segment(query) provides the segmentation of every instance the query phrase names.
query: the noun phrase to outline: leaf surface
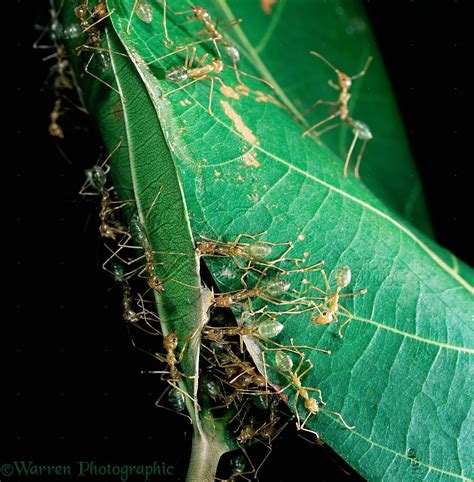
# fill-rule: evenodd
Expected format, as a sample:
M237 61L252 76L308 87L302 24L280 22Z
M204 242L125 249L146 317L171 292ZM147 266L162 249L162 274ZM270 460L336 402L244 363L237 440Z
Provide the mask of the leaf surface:
M330 414L323 412L308 419L308 425L369 480L466 480L472 477L472 380L473 328L473 288L463 276L473 272L464 266L462 277L453 265L451 255L420 233L362 183L342 176L341 161L327 148L301 136L302 127L276 102L270 89L257 81L245 78L249 92L239 91L233 70L225 69L221 76L226 85L223 89L216 83L212 101L213 114L208 113L210 83L207 79L170 94L177 85L163 79L166 69L182 64L184 55L175 55L161 61L155 61L166 52L160 20L161 7L153 4L155 20L150 25L133 18L130 35L127 26L133 1L108 1L115 30L126 47L143 84L136 83L132 93L125 96L127 104L147 92L155 111L138 112L129 122L150 136L164 136L160 151L166 160L171 152L194 236L230 241L242 233L268 232L264 239L275 242L294 241L294 256L306 258L309 264L324 259L328 270L348 264L353 272L352 290L367 288L368 294L341 302L355 314L342 341L334 337L337 326L315 327L307 314L288 317L279 341L287 345L293 337L296 343L332 349L332 356L317 354L310 356L316 368L303 379L306 386L321 388L329 409L339 411L356 430L347 430ZM196 36L197 26L169 15L168 26L171 38L180 46ZM239 274L213 262L209 265L221 290L238 289ZM319 272L289 275L294 290L306 289L303 279L324 289ZM142 193L146 187L152 192L156 173L170 166L160 160L155 167L144 168ZM238 66L250 74L259 75L245 58ZM200 56L211 47L201 44ZM305 408L299 404L300 415L305 418ZM120 70L114 71L118 81L122 82ZM157 221L149 229L159 231ZM169 282L170 292L178 284ZM168 214L161 212L165 224ZM186 271L180 272L186 281Z
M362 3L356 0L334 0L329 2L322 0L280 0L274 4L270 16L254 1L213 0L212 4L221 19L244 18L239 28L229 30L229 34L242 49L243 56L256 66L262 76L275 83L277 90L288 102L293 114L305 125L309 126L327 117L334 111L334 107L321 105L304 119L300 113L319 99L334 101L339 93L328 85L329 79L337 83L337 76L323 61L310 55L309 51L316 51L322 54L337 68L349 75L355 75L360 72L369 56L374 58L365 76L353 81L349 105L352 116L368 124L374 137L367 146L362 165L362 178L367 187L391 209L427 234L431 234L430 223L423 196L423 192L411 154L401 118L387 75ZM344 160L354 134L347 125L323 135L320 139Z

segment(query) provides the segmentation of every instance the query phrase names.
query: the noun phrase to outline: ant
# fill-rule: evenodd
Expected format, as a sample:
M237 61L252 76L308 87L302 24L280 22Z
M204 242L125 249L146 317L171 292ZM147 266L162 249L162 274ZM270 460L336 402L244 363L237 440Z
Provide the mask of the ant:
M144 269L148 274L147 281L149 287L158 293L163 293L165 290L162 282L156 273L154 255L150 241L143 225L141 222L137 213L136 213L131 216L129 228L131 237L139 242L144 251L145 264Z
M316 299L323 299L323 304L315 306L319 314L310 318L317 325L322 325L338 322L338 311L341 310L347 315L347 319L339 326L338 337L343 338L342 333L342 329L350 322L354 315L339 303L340 298L345 297L350 297L366 293L368 289L364 289L351 293L340 294L341 290L349 285L351 280L351 271L348 266L344 266L335 271L336 290L334 291L331 289L324 270L321 270L326 289L326 292L315 286L309 287L323 294L323 298Z
M310 429L306 428L306 423L312 415L316 415L320 411L336 415L344 426L351 430L355 428L347 424L340 413L333 411L321 408L320 405L326 405L322 398L322 393L320 389L303 386L302 379L313 369L313 365L310 360L306 360L308 367L302 371L305 358L304 354L295 349L295 351L300 357L300 363L294 371L292 358L287 353L281 352L277 352L277 356L275 357L277 372L288 380L290 383L278 392L282 392L292 386L296 389L294 401L294 411L296 415L296 422L297 430L304 431L314 434L318 440L320 434ZM300 396L304 401L304 406L308 413L302 423L298 410L298 400ZM315 398L310 396L309 392L318 392L319 403Z
M245 276L242 276L241 281L244 287L243 289L237 291L214 294L213 299L211 303L211 307L224 308L229 308L248 300L251 314L258 313L253 311L252 304L252 299L257 298L277 306L282 305L293 305L294 308L284 312L278 312L278 314L301 313L308 310L298 311L300 304L307 300L303 298L295 298L291 300L283 300L277 299L282 295L288 292L291 285L289 281L280 275L275 277L262 285L262 280L266 275L269 268L262 271L253 288L249 288L245 280ZM317 269L320 270L319 266Z
M366 73L373 58L369 56L362 71L353 76L349 76L332 65L327 59L317 52L313 51L309 53L319 58L329 66L336 74L339 82L336 84L331 80L328 82L331 87L340 92L337 101L318 100L309 107L304 113L308 113L321 104L333 105L338 107L337 111L321 121L318 122L303 133L303 137L308 135L317 128L336 118L340 118L340 122L331 125L322 130L317 133L318 137L342 124L348 125L352 130L354 134L353 140L346 156L344 168L344 177L347 177L350 160L357 139L360 138L363 142L354 168L355 178L360 179L359 169L366 146L367 142L373 138L372 134L368 126L361 121L353 119L350 115L348 103L351 96L349 92L353 80L363 77Z
M268 233L265 231L255 235L239 234L234 241L228 242L214 241L203 237L204 241L196 242L196 253L200 256L231 257L238 268L245 271L251 269L260 273L262 272L254 267L255 264L267 267L271 267L285 273L304 271L308 271L308 269L321 266L323 262L318 263L309 268L303 268L299 267L299 263L304 262L304 259L288 258L286 256L294 247L293 242L288 242L274 243L266 241L256 241L252 243L245 242L241 242L241 238L248 238L253 240ZM286 245L286 249L277 259L271 260L265 259L272 254L273 248ZM289 261L294 262L299 268L289 270L285 270L277 264ZM247 266L242 265L239 258L242 258L249 263Z
M165 79L173 82L178 83L188 80L191 81L177 88L165 93L162 97L166 97L195 83L202 80L210 80L211 83L208 106L208 110L211 115L213 114L212 107L212 99L215 80L219 81L222 87L227 87L219 76L224 69L225 65L221 59L214 58L208 63L204 65L210 54L204 54L197 62L196 67L193 67L196 57L196 47L192 48L191 56L189 56L189 48L185 46L186 54L184 65L173 67L167 70L165 75ZM246 73L242 71L237 71L241 74L253 79L258 80L273 88L271 84L267 81L258 77ZM151 62L159 61L164 56Z
M84 0L82 4L78 5L74 10L75 15L79 20L80 27L83 33L88 33L88 37L84 46L79 47L80 50L85 47L86 48L90 46L96 47L100 45L101 41L101 36L97 25L111 15L107 10L105 0L100 0L91 11L88 4L88 0ZM92 23L88 22L92 19Z
M177 368L181 362L187 346L187 342L186 340L178 356L175 353L178 348L179 340L176 331L172 329L163 339L163 347L166 353L165 357L158 353L154 353L153 356L160 361L164 361L168 366L168 371L150 371L146 373L161 374L169 374L169 377L165 379L172 389L174 393L167 398L172 399L174 404L179 405L181 404L180 400L177 400L182 398L176 395L176 391L181 393L184 397L188 397L196 406L198 404L191 395L179 387L179 383L182 379L183 376L187 376L189 378L194 378L194 376L184 375Z
M202 23L205 29L197 34L208 34L209 37L203 40L197 41L190 44L187 47L194 46L206 42L210 41L214 44L215 50L220 60L222 57L219 46L219 45L224 48L224 50L233 63L233 66L236 72L237 80L241 83L237 68L237 63L240 59L240 53L237 47L223 37L223 33L241 23L241 19L234 19L225 22L229 25L222 29L219 29L219 20L213 21L211 15L207 9L198 5L195 5L189 10L178 12L173 11L176 15L180 15L190 13L194 14L194 19ZM186 47L178 47L175 53L176 53L182 50Z
M61 28L58 19L58 17L63 7L63 2L56 12L51 9L50 14L51 19L48 26L44 27L39 27L43 31L33 44L33 49L55 49L53 53L42 58L43 63L56 58L55 64L51 67L48 77L54 76L54 86L55 100L54 107L50 114L49 134L54 137L64 139L64 133L62 128L58 121L60 117L64 114L63 107L63 101L65 97L62 90L72 90L74 87L71 77L70 70L70 63L67 57L65 46L58 42L61 35ZM41 43L44 36L48 31L53 42L53 45L46 45Z
M282 295L288 291L290 287L290 282L281 277L276 277L263 285L264 286L260 286L262 280L267 271L264 271L257 281L253 288L248 288L244 280L245 288L234 292L218 293L214 295L213 306L219 308L230 308L237 304L247 300L251 303L252 298L259 298L264 301L278 305L289 304L296 303L293 301L282 301L277 299L278 296Z
M207 326L203 328L203 338L219 343L225 343L225 336L240 336L240 350L243 354L243 339L247 336L261 340L272 344L280 349L287 348L272 340L272 339L279 335L285 326L276 320L276 316L284 314L299 314L302 312L297 309L274 313L266 311L266 306L253 314L245 310L242 314L240 322L238 326L217 327ZM315 351L320 351L327 354L331 351L302 345L296 348L309 349ZM248 319L254 314L261 314L257 322L250 324ZM264 315L268 318L260 323L260 320ZM260 343L266 350L267 348L261 341Z
M112 200L110 189L106 187L107 175L109 170L108 163L114 154L120 147L123 142L121 137L117 145L106 158L102 164L94 166L90 169L86 169L86 180L79 193L82 195L96 195L98 192L101 197L101 208L99 214L99 218L101 222L99 227L99 231L102 237L115 240L117 234L126 234L125 228L116 221L110 222L110 218L114 213L125 205L130 203L130 201L121 202ZM88 192L89 187L93 188L95 192Z

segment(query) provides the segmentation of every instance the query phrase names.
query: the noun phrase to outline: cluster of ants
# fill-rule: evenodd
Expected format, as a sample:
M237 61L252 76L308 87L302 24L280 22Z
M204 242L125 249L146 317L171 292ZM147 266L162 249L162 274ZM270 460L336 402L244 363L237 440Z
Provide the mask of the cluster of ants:
M213 115L212 104L215 80L219 82L222 87L226 87L220 75L226 67L233 69L240 87L245 87L241 79L241 75L258 80L273 88L267 80L252 75L236 68L242 54L236 45L223 35L224 33L240 24L241 19L236 19L224 21L214 20L207 9L195 4L187 11L174 11L166 0L160 0L163 12L164 45L173 50L150 61L146 65L152 65L174 55L185 52L184 64L171 66L165 71L165 80L182 85L164 93L162 97L167 97L199 81L208 80L210 84L208 111ZM338 82L328 81L329 85L339 92L336 100L317 100L302 113L307 114L320 105L327 105L333 107L333 112L327 117L319 121L302 133L303 137L310 136L317 140L324 134L345 124L353 131L354 136L346 155L343 170L344 177L347 177L351 158L358 139L363 141L354 168L355 177L360 179L360 166L368 141L373 138L370 128L363 122L352 117L349 106L351 95L350 91L353 81L364 76L373 58L368 58L364 67L358 74L350 76L338 69L318 52L312 51L310 53L325 62L336 74ZM84 42L75 49L77 54L89 54L84 69L86 73L117 93L122 97L121 93L108 82L91 70L93 59L98 69L103 75L111 68L110 51L102 46L101 30L104 20L115 13L107 11L105 0L99 0L92 8L89 4L89 0L83 0L74 10L78 22L55 32L55 36L67 39L80 39ZM173 47L174 43L169 35L167 27L168 9L176 16L192 14L192 19L202 24L203 30L199 33L203 38L182 46ZM153 7L145 0L135 0L128 21L126 31L130 34L134 17L147 24L153 23ZM63 46L57 41L57 52L46 59L57 57L57 63L55 69L59 81L59 88L72 88L72 84L65 74L69 66ZM61 114L61 98L57 98L51 115L50 134L63 138L63 132L57 121ZM197 46L206 43L213 43L214 55L205 52L199 59L196 55ZM223 52L230 60L233 66L226 66L223 59ZM127 56L126 54L115 52L119 55ZM57 19L58 11L54 18ZM52 23L57 25L57 20Z
M164 370L152 372L161 374L169 387L155 403L183 414L188 402L198 407L205 403L216 416L228 418L228 427L246 455L244 447L257 441L268 447L290 420L280 405L282 400L292 404L297 430L311 434L319 441L319 434L308 427L308 420L320 412L332 414L346 429L353 429L337 411L326 409L321 389L305 385L304 379L314 368L309 356L316 351L329 356L329 350L303 345L295 345L292 339L287 346L275 341L285 327L284 322L289 316L307 314L312 325L338 324L338 337L343 338L342 330L354 316L341 303L341 298L364 294L366 290L349 293L341 292L351 283L351 271L348 265L335 269L333 289L325 272L323 261L306 267L305 259L292 257L293 242L272 242L264 239L267 233L241 234L234 240L223 242L202 237L194 246L198 257L222 258L232 263L239 276L240 288L232 292L218 293L199 286L208 292L207 322L188 338L179 339L176 330L163 334L159 318L146 292L164 293L166 280L160 279L156 269L156 252L148 235L144 221L134 210L134 202L117 201L108 182L108 161L121 146L120 142L104 162L86 171L86 180L80 194L100 197L99 231L111 253L103 265L121 288L123 316L134 345L164 365ZM213 20L208 10L195 4L190 10L178 12L171 9L166 0L162 0L165 43L170 48L174 45L167 28L167 9L175 15L192 14L194 19L202 24L204 37L151 61L148 65L182 52L186 55L184 65L172 66L166 70L165 80L182 85L165 93L165 97L198 81L210 80L208 111L212 114L212 100L215 80L225 86L219 75L225 67L222 53L231 59L238 83L242 84L241 75L267 82L237 69L240 51L223 33L239 24L240 19L220 23ZM103 74L110 68L110 51L101 47L103 21L111 15L103 0L91 7L88 0L83 0L74 10L78 23L62 28L51 28L59 38L84 40L76 49L78 55L88 55L84 71L116 92L115 88L89 69L94 57ZM306 130L302 135L320 135L345 123L355 134L345 160L344 177L348 172L348 167L357 139L364 141L355 164L355 175L359 178L359 169L366 143L373 137L368 126L352 117L348 106L352 81L365 75L372 58L368 59L362 71L351 77L336 68L318 52L311 52L335 71L338 83L329 82L340 93L336 101L317 100L306 112L322 104L335 106L335 112ZM184 388L183 380L196 375L183 373L180 366L191 338L198 336L201 340L198 400ZM63 46L57 43L55 72L61 89L71 89L73 85L67 73L69 65ZM144 23L153 22L153 7L145 0L135 0L127 26L127 33L131 29L134 16ZM319 273L324 289L307 281L303 292L293 289L287 276L292 273ZM64 135L58 120L62 112L59 93L51 116L50 133L58 138ZM249 459L251 470L246 472L246 460L239 456L231 461L233 478L258 471ZM212 42L216 56L204 55L196 61L196 46L207 42ZM258 369L246 349L247 343L253 343L259 354ZM240 313L239 324L229 321L230 308ZM146 291L135 288L140 279L146 282ZM156 337L162 340L162 350L156 351ZM143 343L136 341L141 337L147 340ZM166 394L168 402L161 402ZM341 314L346 318L339 323Z
M313 325L339 324L337 336L343 338L342 329L352 320L353 314L340 304L342 298L364 294L366 289L350 293L341 292L351 283L351 270L346 265L334 271L335 289L331 287L324 269L324 261L307 266L304 258L292 257L294 242L274 242L263 240L266 232L254 235L242 234L232 241L225 242L203 238L195 244L195 254L201 258L210 257L232 264L241 289L230 292L217 293L203 286L199 288L207 293L206 320L188 337L179 339L175 330L163 335L159 320L148 292L164 293L166 280L161 280L156 270L156 254L143 222L134 210L133 202L114 201L113 188L107 186L108 162L121 145L121 140L104 162L86 170L86 180L80 192L84 195L94 195L100 198L99 231L110 254L103 265L121 287L123 314L133 345L166 366L163 370L148 372L161 374L168 385L166 405L162 405L163 392L156 404L180 413L185 411L187 401L198 407L204 403L219 418L228 418L228 425L234 433L237 444L244 450L246 445L258 441L271 449L271 443L288 422L288 418L278 405L291 394L297 430L313 434L319 441L319 434L306 426L310 417L322 412L331 413L346 429L353 429L338 412L326 408L321 389L304 385L304 378L314 369L308 355L317 352L329 355L331 351L306 345L295 345L292 339L287 346L275 340L285 328L284 322L289 316L307 314ZM201 340L199 384L199 399L195 399L183 386L182 380L196 376L183 373L179 367L190 341L198 336ZM292 273L319 273L322 279L324 290L304 279L305 291L299 292L292 288L288 277ZM260 370L256 367L246 349L247 341L257 347L260 354ZM143 294L134 294L134 277L147 283ZM229 308L240 311L240 323L229 321ZM156 337L162 340L162 351L156 351ZM258 472L262 464L256 469L248 457L252 473ZM339 323L341 312L346 319ZM304 408L301 416L300 399Z

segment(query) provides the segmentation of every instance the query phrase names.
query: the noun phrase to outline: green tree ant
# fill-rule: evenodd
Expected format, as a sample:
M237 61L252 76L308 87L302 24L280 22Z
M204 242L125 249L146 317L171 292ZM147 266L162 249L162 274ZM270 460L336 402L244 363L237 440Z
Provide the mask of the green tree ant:
M339 118L340 122L331 125L316 133L318 137L327 132L343 124L348 125L354 133L354 137L346 156L344 167L344 177L348 176L348 168L353 150L357 139L360 138L363 142L356 163L354 171L356 178L360 179L359 169L366 146L367 142L373 138L372 134L368 126L361 121L356 120L351 117L348 104L351 95L349 91L353 81L364 76L373 58L369 56L362 71L353 76L349 76L332 65L327 59L317 52L311 50L310 54L319 58L329 66L336 73L338 81L336 84L330 80L329 85L340 92L337 101L316 100L305 112L306 114L321 104L337 106L337 110L329 116L313 125L303 133L303 137L308 135L319 127L336 118Z

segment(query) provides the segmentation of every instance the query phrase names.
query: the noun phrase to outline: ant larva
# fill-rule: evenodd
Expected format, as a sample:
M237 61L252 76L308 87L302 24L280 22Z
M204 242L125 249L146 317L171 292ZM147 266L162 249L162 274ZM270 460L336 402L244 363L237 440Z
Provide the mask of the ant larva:
M340 294L341 290L349 285L351 280L351 271L348 266L344 266L336 270L334 277L336 284L336 290L334 291L331 289L324 270L320 270L326 287L326 292L317 287L311 286L310 288L322 293L324 297L315 299L322 299L324 303L315 306L319 314L310 318L317 325L322 325L338 322L338 311L341 310L347 315L347 319L339 326L338 337L343 338L342 333L342 329L350 322L354 315L339 303L340 298L345 297L351 297L366 293L368 289L363 289L356 292Z
M302 379L313 369L313 365L310 360L305 360L305 354L297 351L299 350L294 350L300 357L300 363L294 371L293 368L293 361L287 353L278 351L275 357L276 371L290 382L289 384L277 392L280 393L292 386L296 389L295 397L293 402L296 421L297 430L311 433L315 435L318 440L320 438L318 433L310 429L306 428L306 423L312 415L316 415L320 411L336 415L344 426L351 430L355 428L347 424L340 413L334 411L321 408L320 405L326 405L322 398L322 393L320 389L303 386ZM304 406L308 413L304 420L301 423L298 407L298 400L300 396L304 401ZM310 396L309 392L315 392L318 394L319 402L314 398ZM307 368L302 371L303 367L304 361L308 364Z
M338 80L337 85L331 80L328 82L331 87L340 92L337 101L316 100L305 112L306 114L321 104L337 106L337 111L312 126L303 133L303 138L319 127L336 118L339 118L340 122L331 125L316 133L318 137L327 132L343 124L348 125L354 133L354 137L346 156L344 167L344 177L348 176L348 168L351 156L357 140L359 137L363 142L354 169L355 177L360 179L359 169L366 146L367 142L373 138L372 134L368 126L364 123L351 117L348 104L351 95L349 91L352 84L353 80L363 77L366 73L373 58L369 56L364 67L357 75L350 76L339 70L318 52L312 51L309 53L319 58L329 66L336 73Z
M208 106L208 110L211 115L213 114L212 107L212 100L215 80L219 81L222 87L227 87L219 76L224 69L225 65L221 59L214 58L207 64L203 64L208 58L210 54L204 54L197 62L196 67L193 67L196 57L196 47L192 48L191 56L189 56L189 48L185 46L186 54L184 65L172 67L166 71L165 79L173 82L178 83L188 80L191 81L177 88L162 94L164 98L176 92L188 87L196 82L203 80L210 80L211 83ZM250 78L260 81L273 88L271 84L265 80L255 76L251 75L239 70L239 73ZM154 62L165 57L165 56L153 61Z
M143 0L135 0L132 9L127 26L126 32L130 35L130 30L131 24L134 14L143 22L147 24L151 23L153 19L153 10L151 6L147 1Z

